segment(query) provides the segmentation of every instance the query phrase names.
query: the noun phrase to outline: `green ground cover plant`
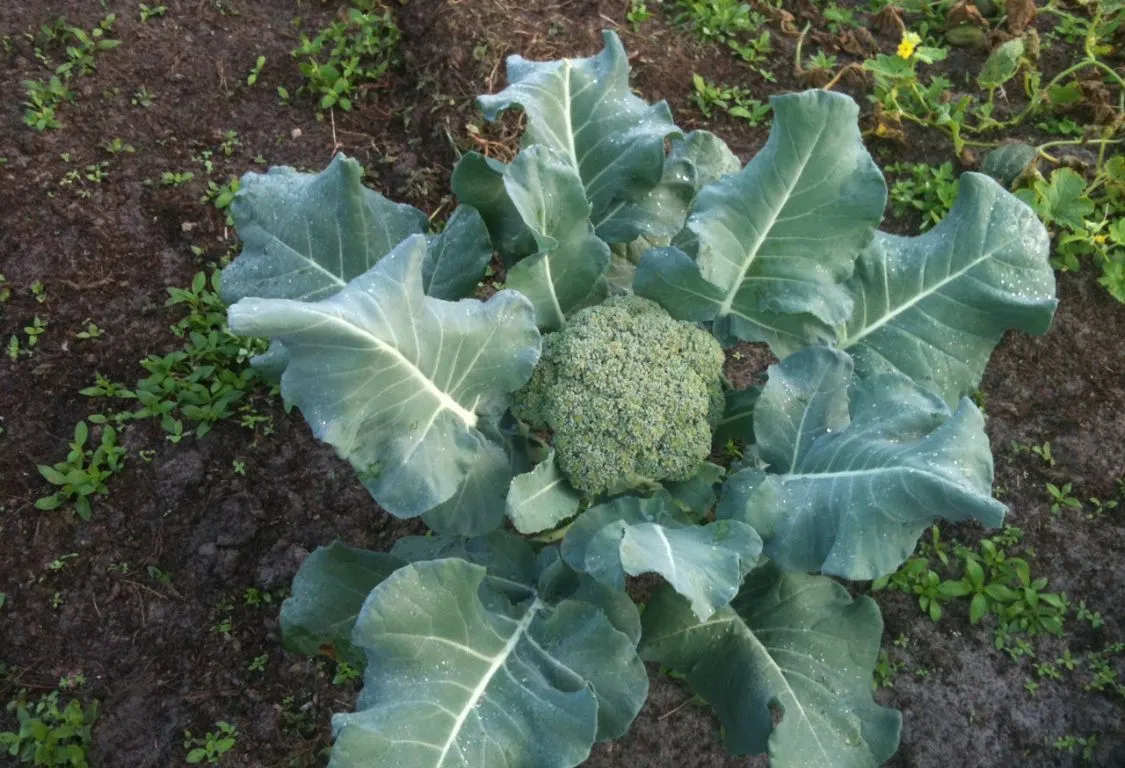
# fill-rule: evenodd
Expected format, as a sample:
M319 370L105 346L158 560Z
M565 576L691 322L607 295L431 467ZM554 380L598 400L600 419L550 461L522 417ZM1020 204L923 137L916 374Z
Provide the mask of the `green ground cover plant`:
M917 238L881 232L888 186L860 140L857 105L846 96L820 90L774 97L771 138L745 167L713 133L680 131L665 103L648 105L629 91L627 55L615 34L605 33L605 50L592 58L539 62L510 57L507 89L478 100L487 119L518 108L527 116L521 151L508 164L472 152L461 158L451 182L460 204L438 233L422 213L362 187L359 163L338 155L319 175L283 168L245 176L229 208L245 250L223 272L221 287L233 333L272 340L254 363L354 469L379 505L398 518L422 518L434 535L401 538L387 554L331 543L304 561L281 613L285 642L294 652L327 653L365 674L355 712L336 715L332 766L578 765L595 743L623 735L648 695L643 659L661 662L715 708L734 754L769 753L772 765L863 766L881 764L896 750L902 718L870 696L882 628L877 604L831 579L881 580L895 574L936 519L1000 525L1006 508L992 497L992 455L973 393L1004 330L1045 333L1057 303L1046 230L1032 209L987 175L964 174L946 217ZM1035 621L1015 605L1054 605L1024 567L965 552L963 574L946 588L1006 622ZM735 389L721 376L721 347L747 341L767 343L777 358L763 387ZM627 576L656 573L665 583L640 610L627 593ZM503 262L502 290L477 294L495 251ZM668 382L687 379L680 402L669 401Z

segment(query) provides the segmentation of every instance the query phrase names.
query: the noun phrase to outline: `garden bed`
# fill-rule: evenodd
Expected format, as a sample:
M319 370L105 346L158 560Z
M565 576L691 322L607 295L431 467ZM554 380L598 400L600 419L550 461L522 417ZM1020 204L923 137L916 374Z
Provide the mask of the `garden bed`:
M45 0L6 8L0 18L7 99L0 111L0 288L0 338L19 342L0 367L0 688L4 701L34 703L50 692L99 707L88 752L90 766L136 767L182 765L192 749L219 749L225 722L238 733L218 759L223 766L313 766L330 744L329 714L350 709L361 681L328 658L306 659L281 650L277 610L303 557L335 538L377 551L425 527L382 513L349 468L258 380L241 378L247 355L219 332L222 313L206 280L168 307L169 291L211 274L240 248L224 207L232 178L278 164L319 171L339 151L363 163L367 185L441 220L454 208L448 180L458 154L475 149L499 156L514 149L514 118L486 126L472 99L505 86L503 58L517 52L530 59L588 56L601 49L601 29L615 29L630 54L635 89L648 101L668 100L680 127L712 129L745 161L765 142L770 118L745 101L825 83L818 75L794 71L795 49L838 57L833 69L895 51L901 35L864 8L851 9L854 25L819 2L786 3L785 14L762 7L771 41L752 65L693 32L675 4L608 2L412 2L394 9L401 57L380 80L359 89L353 109L318 113L290 52L337 17L336 3L232 0L165 0L163 13L142 14L133 2L84 3ZM1098 281L1098 265L1083 253L1075 270L1059 272L1059 307L1048 335L1009 334L991 359L979 395L996 459L996 491L1022 535L1000 543L1069 603L1062 633L1007 638L1007 651L995 648L992 617L972 625L967 600L949 599L938 622L919 609L917 596L889 589L874 592L886 624L875 700L903 711L902 744L892 766L982 766L1125 765L1124 684L1125 634L1125 308ZM191 388L183 370L213 365L204 382L231 394L206 434L196 437L199 412L181 407L117 425L121 470L108 476L84 521L69 502L45 511L35 504L55 491L35 467L64 461L78 422L88 423L92 450L108 431L95 417L138 407L137 402L79 393L101 377L135 392ZM649 701L624 739L597 746L585 766L764 766L765 758L731 758L720 745L718 723L681 683L651 665ZM845 71L836 87L859 100L875 161L976 171L987 147L958 152L942 130L905 123L897 140L871 110L871 79ZM51 77L34 52L65 62L66 32L40 29L65 13L67 24L89 32L114 13L101 38L121 43L90 53L94 69L69 80L74 98L57 106L58 128L39 131L25 124L21 81ZM924 180L899 189L906 208L887 228L911 234L941 203L941 178L903 168L890 178ZM960 578L953 540L980 551L981 527L941 525L939 544L927 533L919 553L942 578ZM1032 24L1047 45L1040 61L1045 81L1074 63L1082 43L1067 43L1058 18L1042 12ZM957 47L925 71L970 90L989 50ZM1056 122L1023 123L983 139L1046 143ZM1098 146L1057 146L1056 158L1091 177ZM1063 118L1099 126L1098 104L1088 100ZM740 86L748 93L707 98L693 74L711 86ZM1016 115L1026 99L1013 80L1001 110ZM1122 28L1104 55L1120 72ZM190 355L141 368L138 361L179 351ZM16 729L15 714L5 714L0 731Z

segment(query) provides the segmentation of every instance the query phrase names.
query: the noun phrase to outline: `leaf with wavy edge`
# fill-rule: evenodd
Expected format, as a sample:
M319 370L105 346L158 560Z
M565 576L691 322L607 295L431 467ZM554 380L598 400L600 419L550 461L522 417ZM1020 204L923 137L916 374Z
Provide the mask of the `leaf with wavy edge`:
M406 565L374 589L364 606L352 637L369 654L365 683L354 713L336 715L332 723L337 736L330 765L341 768L393 765L397 768L498 768L534 765L538 768L570 768L585 760L596 738L621 735L635 716L647 693L647 675L630 639L615 629L600 611L590 604L569 599L551 606L530 590L519 601L489 585L484 568L459 560L446 559Z
M658 495L651 498L621 497L587 510L571 525L561 546L562 557L576 570L587 573L605 585L623 590L626 576L652 572L660 574L679 592L690 600L692 608L702 620L734 598L743 577L756 563L761 552L761 539L750 526L731 520L698 525L678 509L669 498Z
M595 236L588 219L589 209L578 176L557 153L545 147L532 147L521 152L505 173L504 182L512 202L536 239L538 252L514 265L507 273L506 286L525 294L533 304L540 327L550 331L560 328L569 314L584 306L610 261L609 246Z
M327 653L360 669L365 662L365 655L351 644L351 634L361 608L372 589L407 562L391 554L354 548L337 541L325 547L319 547L303 561L293 581L291 595L283 603L279 618L284 644L289 651L309 656Z
M974 519L989 527L1001 524L1006 508L990 496L993 473L992 458L980 411L966 397L953 415L941 400L900 374L886 374L857 382L849 405L852 364L846 353L821 346L801 351L770 368L770 378L758 400L753 420L759 454L770 465L768 473L756 468L743 469L728 479L718 510L719 517L740 520L754 527L765 541L764 553L788 571L821 571L854 580L873 579L893 572L912 552L920 534L937 518L960 522Z
M390 513L403 517L418 516L454 495L479 457L487 439L477 428L481 413L494 418L507 407L509 396L527 380L538 359L540 341L529 302L514 291L502 291L485 303L469 299L453 303L426 297L422 291L422 265L426 255L426 240L421 235L408 238L371 270L331 297L314 303L275 299L244 299L229 309L229 325L238 334L278 337L292 356L282 378L283 395L300 407L318 437L333 445L339 454L351 462L376 500Z
M617 35L608 31L603 32L604 50L591 58L533 62L515 54L507 58L508 87L499 93L480 97L477 101L488 120L496 120L500 112L518 106L527 114L527 128L522 141L524 147L543 146L558 152L581 179L596 227L615 200L637 200L660 182L663 170L665 137L679 133L664 102L649 106L630 90L628 57Z
M230 208L244 250L222 271L221 292L224 303L230 304L245 297L281 298L312 302L336 293L352 279L366 272L406 237L424 232L429 225L426 215L412 206L394 203L361 184L362 168L356 161L341 154L334 157L328 168L317 174L301 173L289 167L274 167L266 174L248 173L242 177L240 189Z
M701 188L740 169L741 163L721 139L707 131L697 130L686 135L683 139L672 138L670 155L665 159L661 181L636 201L622 199L615 202L600 219L597 229L598 236L609 243L629 243L641 235L650 240L667 242L683 228L693 199Z
M506 514L520 533L527 534L537 533L551 528L577 512L583 495L573 488L559 469L555 460L554 449L532 470L513 478L506 500Z
M855 275L844 285L854 298L855 308L850 319L839 328L839 347L852 354L860 378L888 371L898 371L938 393L950 406L977 387L993 349L1006 329L1015 328L1038 335L1047 331L1056 306L1054 273L1048 261L1050 238L1032 210L987 176L967 172L960 178L958 196L948 216L933 229L918 237L908 238L880 233L858 260Z
M733 603L700 623L684 599L669 589L660 590L648 603L643 616L642 655L685 675L691 688L714 707L723 725L727 747L736 754L770 753L770 765L776 768L870 768L884 763L897 749L901 727L901 713L874 704L871 682L883 626L876 603L866 596L852 600L844 588L824 577L782 572L770 562L751 573ZM781 721L773 727L773 707L781 709Z
M858 131L858 106L848 96L819 90L770 98L775 116L768 142L744 169L703 189L696 198L686 227L691 235L678 238L674 243L693 251L698 276L666 251L663 256L669 263L650 263L649 285L670 287L686 279L696 286L690 316L696 320L714 319L720 336L752 340L770 340L774 334L800 332L789 328L788 316L810 314L829 325L847 320L853 301L841 284L851 275L856 257L869 242L882 216L887 191L881 174L864 148ZM659 274L666 269L678 269L684 274L659 280ZM676 317L684 317L683 300L668 308ZM638 272L646 269L647 255Z

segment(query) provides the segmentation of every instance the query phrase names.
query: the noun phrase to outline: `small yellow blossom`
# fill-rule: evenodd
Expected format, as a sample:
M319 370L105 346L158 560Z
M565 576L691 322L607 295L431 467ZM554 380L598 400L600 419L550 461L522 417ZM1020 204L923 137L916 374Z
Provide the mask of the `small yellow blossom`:
M906 59L910 59L913 55L917 47L922 41L921 37L915 33L911 32L904 32L902 39L897 50L897 55L901 58Z
M1098 245L1104 245L1107 240L1107 235L1095 235L1093 238L1094 243Z

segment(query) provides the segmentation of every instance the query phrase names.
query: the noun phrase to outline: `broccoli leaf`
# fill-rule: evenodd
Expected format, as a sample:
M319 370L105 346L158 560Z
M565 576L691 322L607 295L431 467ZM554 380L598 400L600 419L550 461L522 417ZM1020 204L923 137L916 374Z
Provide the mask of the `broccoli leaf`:
M447 768L453 766L535 765L544 768L570 768L585 760L595 739L620 736L639 710L647 693L648 677L630 638L613 627L604 614L591 604L571 599L550 604L532 590L500 589L486 580L486 569L461 560L443 559L404 566L370 593L355 627L352 640L369 654L364 686L354 713L336 715L333 722L337 736L330 765L341 768L391 764L400 768Z
M549 529L577 512L583 495L573 488L559 469L555 460L555 453L552 449L546 458L532 470L513 479L507 496L506 513L520 533L531 534Z
M493 245L503 258L505 265L510 266L536 251L536 241L529 227L524 222L505 188L504 178L507 166L503 163L471 151L464 155L457 164L452 175L451 186L458 199L478 210L487 226Z
M886 374L858 381L848 410L852 363L847 354L825 347L811 347L770 367L770 378L760 396L753 419L758 450L770 469L745 468L728 478L717 515L751 524L764 539L764 553L786 570L821 571L854 580L873 579L893 572L912 551L920 534L938 518L959 522L974 519L992 527L1001 524L1006 508L990 496L994 468L981 412L965 397L952 417L943 401L900 374Z
M870 686L883 626L876 603L864 595L853 601L843 587L822 576L783 573L770 562L751 573L734 601L700 623L684 599L669 589L660 590L648 603L643 616L642 653L646 659L658 661L685 675L690 687L713 706L723 724L727 747L736 754L756 754L769 751L771 767L866 768L884 763L897 749L901 727L901 714L874 704ZM781 709L781 721L773 727L774 707Z
M687 225L688 232L674 241L692 254L701 280L690 276L690 267L677 258L670 263L650 262L647 267L658 274L673 267L679 272L660 281L651 275L647 282L674 286L687 278L698 305L688 313L679 303L668 304L663 296L641 293L663 303L676 318L697 320L714 319L719 337L771 341L778 336L799 338L803 345L816 342L802 314L828 326L846 321L852 310L852 297L841 285L852 273L856 256L868 245L882 216L887 194L882 176L863 146L857 125L858 107L849 97L825 91L811 91L771 98L775 118L767 145L744 169L703 189L696 198ZM646 270L647 254L638 271Z
M987 176L967 172L960 179L958 195L950 214L931 231L913 239L880 233L859 259L855 275L845 285L856 303L852 316L839 330L839 347L854 356L857 372L862 378L896 369L939 394L951 408L978 385L993 348L1008 327L1039 335L1048 329L1056 306L1054 273L1048 261L1048 235L1033 211Z
M743 577L755 565L761 552L761 539L750 526L729 519L700 526L682 513L662 494L651 498L621 497L587 510L571 526L561 546L562 556L571 567L588 574L605 585L624 590L625 576L653 572L662 575L674 589L689 599L693 611L703 620L730 601L737 592Z
M591 58L533 62L515 54L507 59L509 86L498 94L482 96L477 100L487 119L495 120L502 111L519 105L527 114L527 128L523 140L523 147L543 146L557 152L581 179L595 226L599 225L616 200L636 201L660 182L663 173L665 137L678 134L666 102L648 105L630 90L628 57L616 33L603 32L605 49Z
M282 394L301 409L316 434L351 462L374 497L388 511L400 517L418 516L453 496L485 449L488 438L477 428L481 418L496 418L508 404L510 394L527 380L539 357L540 340L529 302L517 293L503 290L485 303L467 299L452 304L422 295L422 267L427 251L425 238L417 234L402 243L376 266L330 298L313 303L276 299L245 298L229 309L229 324L233 333L279 337L292 358L282 377Z
M507 273L507 287L521 292L532 301L539 326L550 331L560 328L569 314L582 307L609 264L610 255L609 246L595 236L588 219L589 207L576 174L556 152L539 146L524 150L506 170L504 182L512 202L533 233L538 246L538 252L514 265Z
M275 298L314 301L335 294L351 280L366 272L406 237L424 232L429 224L425 214L411 206L390 201L361 184L362 169L359 163L341 154L334 157L328 168L317 174L300 173L289 167L274 167L266 174L249 173L242 176L240 189L231 205L231 213L244 246L241 254L222 271L221 297L227 305L246 297Z
M521 438L511 434L505 429L495 427L488 421L481 421L477 427L488 439L457 491L450 498L423 514L422 519L432 530L440 534L469 537L483 536L503 523L505 501L513 477L531 469L531 462Z
M440 234L431 239L423 267L423 287L426 295L441 299L453 301L471 295L482 278L492 256L492 247L486 226L479 212L470 206L462 205L456 208Z
M337 541L326 547L319 547L303 561L293 581L290 597L284 601L280 614L280 623L285 647L292 652L310 656L326 654L360 668L365 662L364 654L351 644L351 633L364 602L372 589L405 564L404 560L389 554L350 547Z
M609 243L629 243L641 235L650 240L662 240L666 242L682 229L694 197L702 187L740 169L740 162L721 139L707 131L698 130L690 133L682 139L672 139L670 153L665 162L662 180L637 201L619 200L602 216L597 228L597 235Z
M536 556L529 543L515 534L505 530L495 530L487 536L471 538L436 535L403 537L396 540L390 554L408 562L458 558L482 567L488 571L486 580L498 587L504 586L519 585L529 588L534 587L538 576Z

